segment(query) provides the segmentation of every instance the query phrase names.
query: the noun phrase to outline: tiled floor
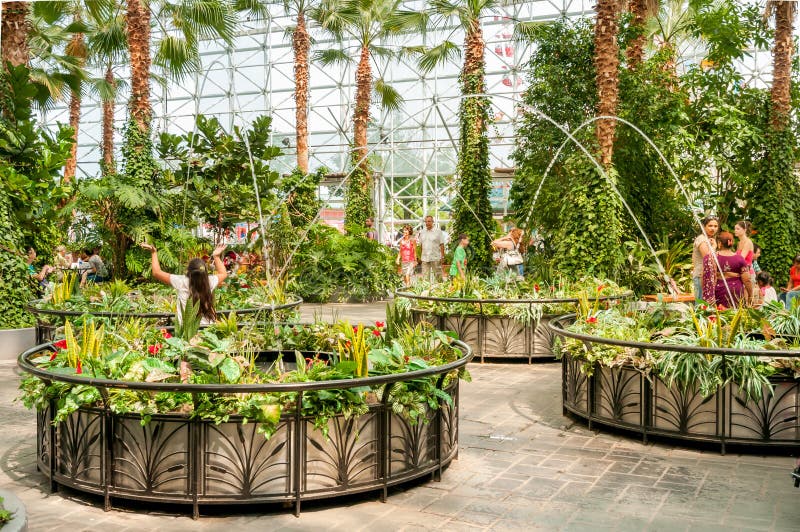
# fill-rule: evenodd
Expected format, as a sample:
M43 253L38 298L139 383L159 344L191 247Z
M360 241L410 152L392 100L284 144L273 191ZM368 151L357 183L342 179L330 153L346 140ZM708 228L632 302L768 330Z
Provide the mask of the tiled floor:
M27 506L32 531L218 530L227 532L242 530L533 530L800 530L800 489L793 488L789 474L795 460L787 456L721 455L714 451L687 450L660 443L644 445L634 438L590 432L580 423L562 416L560 401L560 365L552 364L470 365L473 382L462 384L460 454L439 481L392 490L387 503L380 503L373 494L343 501L306 504L299 519L281 507L216 511L194 522L184 513L147 512L147 506L120 508L104 513L99 499L72 492L49 493L34 465L35 427L33 414L14 401L18 379L14 365L0 365L0 488L14 490ZM365 320L381 318L383 304L338 307L340 317ZM314 311L306 306L303 314L308 318ZM335 307L324 307L323 315Z

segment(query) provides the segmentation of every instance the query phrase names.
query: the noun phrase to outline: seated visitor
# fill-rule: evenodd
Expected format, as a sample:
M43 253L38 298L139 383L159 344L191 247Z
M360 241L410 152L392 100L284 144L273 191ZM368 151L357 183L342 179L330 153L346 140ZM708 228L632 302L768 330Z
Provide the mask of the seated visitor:
M787 308L791 308L792 302L796 297L800 296L800 255L797 255L793 260L793 264L790 268L789 273L789 279L785 288L781 288L782 292L779 297L779 298Z
M53 266L45 264L38 273L34 264L37 257L35 250L31 247L29 247L27 253L26 262L28 267L28 271L32 278L36 280L41 288L46 288L49 284L46 278L49 274L55 270Z
M775 289L772 285L772 277L768 272L762 271L756 275L756 281L759 288L756 298L758 304L753 306L759 307L770 302L779 300Z
M80 285L82 287L86 286L87 282L103 282L108 280L108 271L103 261L99 255L99 248L85 250L85 255L89 256L85 263L85 264Z

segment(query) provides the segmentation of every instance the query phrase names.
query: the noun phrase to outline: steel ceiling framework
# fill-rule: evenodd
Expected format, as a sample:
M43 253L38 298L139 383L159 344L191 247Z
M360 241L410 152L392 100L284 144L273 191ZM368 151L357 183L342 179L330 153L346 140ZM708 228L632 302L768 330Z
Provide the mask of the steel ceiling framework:
M442 223L447 222L454 193L457 139L460 59L424 76L411 61L383 63L374 74L383 77L406 98L401 111L385 112L374 102L369 134L372 164L376 176L375 199L379 236L387 242L402 224L420 225L422 216L429 213ZM294 168L295 114L292 50L286 31L294 23L280 2L269 5L269 17L257 22L244 22L232 47L208 40L201 43L202 70L191 81L154 86L155 130L180 134L192 131L195 114L214 115L227 127L247 125L263 113L272 116L273 143L284 148L284 155L275 160L275 169L286 174ZM508 192L513 174L511 156L515 138L514 123L525 82L522 73L531 51L529 46L511 40L515 21L547 21L562 17L592 16L594 0L535 0L523 2L507 2L483 20L486 49L487 92L491 96L490 159L495 181L491 199L498 219L506 213ZM354 66L322 66L312 63L310 74L309 144L311 170L324 166L337 175L348 171L355 84ZM80 177L93 177L99 174L102 111L100 102L90 96L84 99L78 150ZM325 214L334 225L343 207L343 188L340 177L325 180L319 192L328 205ZM768 83L761 72L769 72L770 60L768 53L754 54L742 68L748 83ZM393 46L433 43L445 37L463 43L463 34L454 28L444 28L427 36L409 35L401 42L386 43ZM68 122L68 108L60 107L48 111L42 120L49 125ZM120 128L126 116L125 94L118 95L116 127ZM312 30L315 50L334 45ZM700 54L687 47L682 56L689 62L698 62ZM406 1L408 8L424 9L425 0ZM127 78L127 66L120 66L116 75Z

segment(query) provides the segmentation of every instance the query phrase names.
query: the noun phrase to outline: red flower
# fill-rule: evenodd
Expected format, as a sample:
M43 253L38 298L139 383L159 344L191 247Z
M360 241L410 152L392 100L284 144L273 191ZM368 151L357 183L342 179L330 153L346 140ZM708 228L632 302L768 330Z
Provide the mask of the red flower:
M150 354L154 355L158 353L162 347L162 344L158 343L160 344L148 345L148 350Z
M726 310L726 308L725 306L721 304L717 304L716 310L717 309L718 311L722 311Z
M51 361L52 361L56 358L57 354L57 353L55 350L51 355L49 359Z
M408 363L410 361L410 357L407 355L405 355L404 358L404 363Z
M172 337L172 335L165 329L161 329L161 331L163 338L168 339Z
M534 284L534 289L535 291L539 291L540 290L540 286L537 282L537 284Z
M61 350L66 349L67 349L67 341L64 339L58 341L53 344L54 347Z
M351 341L347 340L345 343L345 348L350 348L351 344Z
M711 323L716 322L717 317L714 315L710 315L708 318Z
M700 310L704 311L708 309L708 306L706 305L700 305L699 308Z
M375 324L376 327L379 328L379 329L384 327L385 325L385 323L380 321L376 321Z
M376 329L373 329L372 334L377 337L380 337L381 335L381 334L380 330Z
M241 288L246 288L244 289L250 288L250 285L246 284L241 285Z
M601 292L606 286L605 284L602 284L597 287L597 292Z
M353 332L356 333L358 332L359 326L355 325L353 327Z
M593 316L591 316L586 319L587 324L588 323L596 323L597 321L597 317Z
M77 361L76 374L82 374L82 365L80 360Z

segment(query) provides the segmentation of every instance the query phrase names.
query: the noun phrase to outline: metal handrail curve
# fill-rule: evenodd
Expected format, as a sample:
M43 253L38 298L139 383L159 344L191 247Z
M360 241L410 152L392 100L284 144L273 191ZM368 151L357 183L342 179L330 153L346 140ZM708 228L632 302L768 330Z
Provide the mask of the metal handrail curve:
M795 358L800 356L800 350L758 349L748 349L713 347L708 347L650 342L632 341L613 339L569 331L563 327L566 321L574 319L576 315L574 313L560 316L549 321L547 325L558 336L568 337L590 343L595 343L643 349L662 351L734 356L759 356Z
M478 299L447 297L426 296L415 294L408 292L397 291L394 296L426 301L450 302L484 304L540 304L563 303L577 303L581 298L531 298L525 299L521 298L513 299ZM591 301L597 301L620 300L629 298L634 295L632 291L627 291L618 295L608 296L604 296L588 299Z

